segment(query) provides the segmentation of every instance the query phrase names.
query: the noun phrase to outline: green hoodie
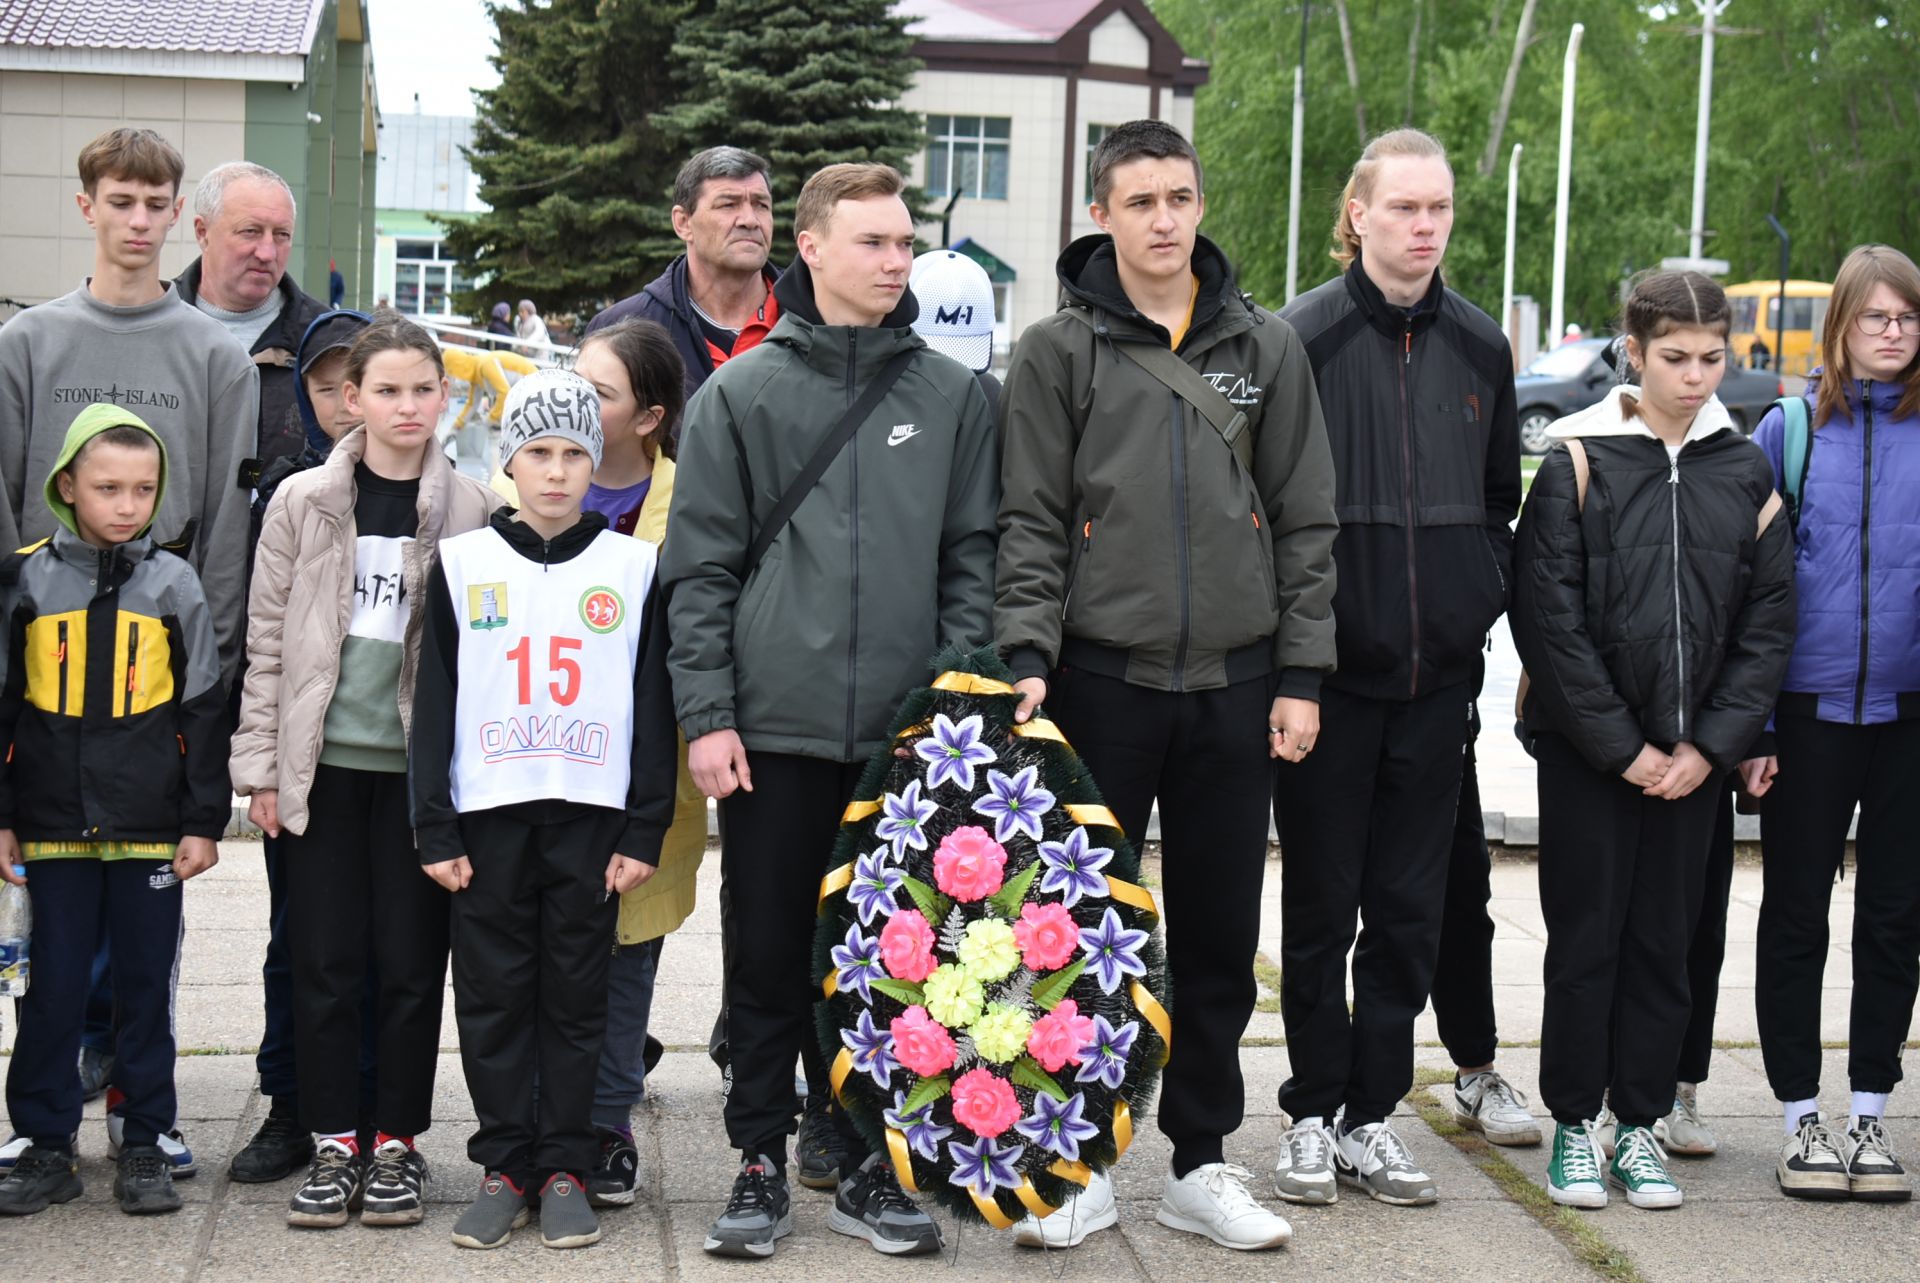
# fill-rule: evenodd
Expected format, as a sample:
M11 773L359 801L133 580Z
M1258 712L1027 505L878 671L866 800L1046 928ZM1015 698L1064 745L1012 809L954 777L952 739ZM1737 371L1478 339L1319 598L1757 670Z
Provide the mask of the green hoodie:
M43 492L46 503L58 521L70 532L79 535L72 505L62 498L57 482L60 474L69 468L84 446L95 438L116 427L132 427L147 435L155 444L160 456L159 484L154 497L153 513L134 537L138 538L147 534L166 492L168 465L166 446L156 431L138 416L127 410L108 403L95 403L83 410L72 422L45 482Z

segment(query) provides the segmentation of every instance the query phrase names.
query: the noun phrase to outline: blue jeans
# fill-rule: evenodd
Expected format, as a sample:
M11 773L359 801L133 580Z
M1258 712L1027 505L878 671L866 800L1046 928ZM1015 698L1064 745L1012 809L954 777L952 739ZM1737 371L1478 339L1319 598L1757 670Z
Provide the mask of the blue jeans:
M608 974L606 1028L598 1069L592 1120L596 1128L623 1129L630 1125L630 1110L645 1097L645 1052L651 1003L664 936L615 949Z

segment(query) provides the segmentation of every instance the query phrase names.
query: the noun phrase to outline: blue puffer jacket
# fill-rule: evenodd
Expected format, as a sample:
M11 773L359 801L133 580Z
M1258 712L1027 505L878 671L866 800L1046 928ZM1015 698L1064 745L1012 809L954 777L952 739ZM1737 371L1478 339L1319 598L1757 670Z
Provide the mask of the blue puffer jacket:
M1903 386L1862 380L1847 390L1846 409L1813 431L1803 485L1795 561L1798 596L1797 634L1780 701L1781 709L1814 712L1820 720L1871 725L1920 716L1920 416L1895 417ZM1766 413L1755 433L1783 489L1783 418L1777 407ZM1818 371L1805 392L1812 415Z

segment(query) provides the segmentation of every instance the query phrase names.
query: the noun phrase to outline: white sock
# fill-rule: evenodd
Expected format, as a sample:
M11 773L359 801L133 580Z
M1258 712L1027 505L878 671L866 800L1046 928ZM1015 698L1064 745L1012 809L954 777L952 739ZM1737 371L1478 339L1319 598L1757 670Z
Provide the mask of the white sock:
M1785 1134L1790 1137L1797 1134L1801 1118L1810 1113L1818 1113L1818 1099L1783 1102Z
M1851 1125L1857 1127L1860 1117L1884 1118L1889 1098L1889 1093L1875 1093L1854 1091L1852 1095L1851 1112L1852 1116Z

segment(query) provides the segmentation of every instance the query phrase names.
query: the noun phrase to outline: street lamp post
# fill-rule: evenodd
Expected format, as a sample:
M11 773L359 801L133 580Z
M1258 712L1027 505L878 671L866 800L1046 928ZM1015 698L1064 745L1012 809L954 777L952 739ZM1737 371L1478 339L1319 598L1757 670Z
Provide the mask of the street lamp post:
M1302 184L1304 118L1304 72L1307 48L1307 23L1311 6L1303 4L1299 61L1295 66L1294 77L1287 252L1285 299L1290 303L1297 293L1301 190Z
M1548 344L1557 342L1564 329L1565 274L1577 55L1584 29L1583 24L1575 23L1571 29L1563 66L1563 91L1560 129L1550 314Z
M1693 0L1702 18L1702 55L1696 125L1696 137L1690 232L1690 257L1697 260L1703 257L1707 163L1716 22L1717 15L1726 8L1728 0Z
M1523 149L1522 144L1517 143L1512 146L1509 166L1506 217L1506 228L1502 307L1502 329L1506 334L1510 347L1517 350L1513 319L1513 305L1517 218L1517 182L1520 157Z

